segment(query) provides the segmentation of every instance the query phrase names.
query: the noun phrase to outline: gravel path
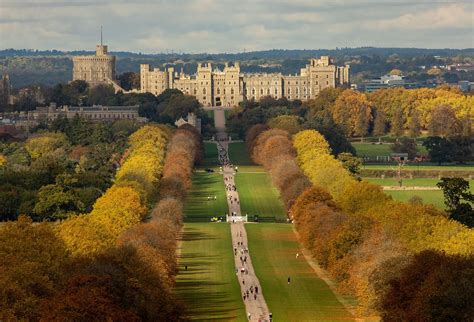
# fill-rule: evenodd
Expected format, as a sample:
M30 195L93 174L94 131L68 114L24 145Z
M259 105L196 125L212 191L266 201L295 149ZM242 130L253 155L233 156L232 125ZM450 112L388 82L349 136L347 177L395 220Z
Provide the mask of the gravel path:
M247 317L249 321L270 321L269 316L269 310L263 295L261 286L253 268L251 259L247 245L247 235L243 221L230 222L232 238L234 257L236 272L241 289L241 295L246 307ZM235 185L235 171L228 158L228 141L217 142L219 154L219 160L222 166L224 181L227 193L227 200L229 208L229 216L241 216L240 201L237 189Z

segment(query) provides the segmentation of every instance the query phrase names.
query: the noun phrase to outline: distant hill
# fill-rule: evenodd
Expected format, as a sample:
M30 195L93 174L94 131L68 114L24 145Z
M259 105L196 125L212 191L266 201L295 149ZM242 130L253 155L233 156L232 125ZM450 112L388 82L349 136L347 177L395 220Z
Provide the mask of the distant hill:
M337 64L349 63L351 67L351 73L359 79L364 79L378 76L389 71L394 68L409 72L417 72L418 66L434 66L449 63L455 58L462 60L464 56L474 61L474 48L460 49L387 48L361 47L359 48L348 48L305 50L286 50L282 49L237 53L199 54L177 53L164 53L148 54L129 52L111 52L117 56L117 74L129 71L138 72L140 63L147 63L156 67L167 65L191 74L196 71L196 62L203 61L210 61L218 67L222 67L224 61L241 61L241 72L280 72L284 74L297 74L310 58L329 55L335 59ZM71 51L49 50L45 51L26 49L5 49L0 51L0 71L8 70L13 86L17 88L32 85L52 85L62 82L68 82L72 76L72 56L93 54L93 51Z

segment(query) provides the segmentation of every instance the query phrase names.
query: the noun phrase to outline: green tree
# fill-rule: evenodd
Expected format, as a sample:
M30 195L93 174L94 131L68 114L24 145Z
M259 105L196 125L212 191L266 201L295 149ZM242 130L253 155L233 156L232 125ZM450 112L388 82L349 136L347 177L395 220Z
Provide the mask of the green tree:
M449 178L443 177L440 182L436 185L443 190L445 201L446 209L451 218L460 222L471 228L474 228L474 211L470 203L474 202L474 195L470 192L469 183L468 181L458 177Z
M134 89L139 89L140 87L140 75L139 73L131 72L126 72L118 76L118 80L122 88L127 91Z
M354 177L359 180L360 180L360 168L362 165L362 161L360 158L356 157L350 153L344 152L345 153L340 153L337 157L337 159L341 162L345 169L349 171L353 177Z
M439 166L444 162L449 162L453 160L452 154L454 147L452 143L446 138L435 136L428 137L423 143L423 146L427 149L431 162L437 162Z
M395 142L391 147L391 150L395 153L408 153L408 156L409 160L413 160L416 157L417 153L417 148L416 141L413 139L408 138L404 137Z

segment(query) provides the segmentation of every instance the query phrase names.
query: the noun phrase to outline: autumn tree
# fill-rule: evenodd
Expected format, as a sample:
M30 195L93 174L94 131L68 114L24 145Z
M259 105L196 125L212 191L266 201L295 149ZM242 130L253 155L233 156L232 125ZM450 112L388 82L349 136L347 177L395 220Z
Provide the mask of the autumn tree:
M385 112L381 109L377 109L375 113L374 126L373 131L373 135L378 136L382 136L386 134L386 117Z
M302 120L300 117L293 115L280 115L269 120L267 125L271 128L276 128L286 130L288 133L293 134L297 133L301 130L301 126Z
M391 127L390 131L393 136L398 137L402 136L404 132L404 125L405 121L402 109L399 107L394 110L391 119Z
M43 298L54 295L57 291L63 276L63 272L68 262L68 254L63 242L57 238L51 226L45 223L33 225L32 220L25 216L20 216L17 222L8 222L0 227L0 275L0 319L9 320L23 319L28 320L37 320L40 302Z
M402 270L401 274L390 282L390 287L383 300L382 307L382 318L387 321L469 321L474 315L474 262L472 258L466 258L459 256L449 256L432 251L424 251L415 255L411 263Z
M338 124L344 126L347 134L351 136L363 136L367 134L369 122L371 121L371 106L365 95L351 90L344 90L338 97L334 105L332 113L334 121Z
M421 134L421 126L419 118L419 112L415 110L412 114L411 117L408 122L409 136L413 138L419 137Z
M428 129L431 136L452 136L457 135L461 133L461 125L455 114L453 110L450 106L446 105L441 105L434 108L431 112L431 118Z

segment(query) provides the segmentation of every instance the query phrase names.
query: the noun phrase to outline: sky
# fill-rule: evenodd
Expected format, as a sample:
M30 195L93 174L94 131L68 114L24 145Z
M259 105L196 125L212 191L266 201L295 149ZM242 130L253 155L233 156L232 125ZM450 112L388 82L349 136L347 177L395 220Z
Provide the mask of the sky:
M109 51L127 51L147 53L177 52L196 53L207 53L238 52L273 49L312 49L371 46L378 47L457 48L474 48L474 0L468 0L293 0L65 0L0 0L0 48L78 50L93 50L100 41L100 26L103 26L104 43L109 45Z

